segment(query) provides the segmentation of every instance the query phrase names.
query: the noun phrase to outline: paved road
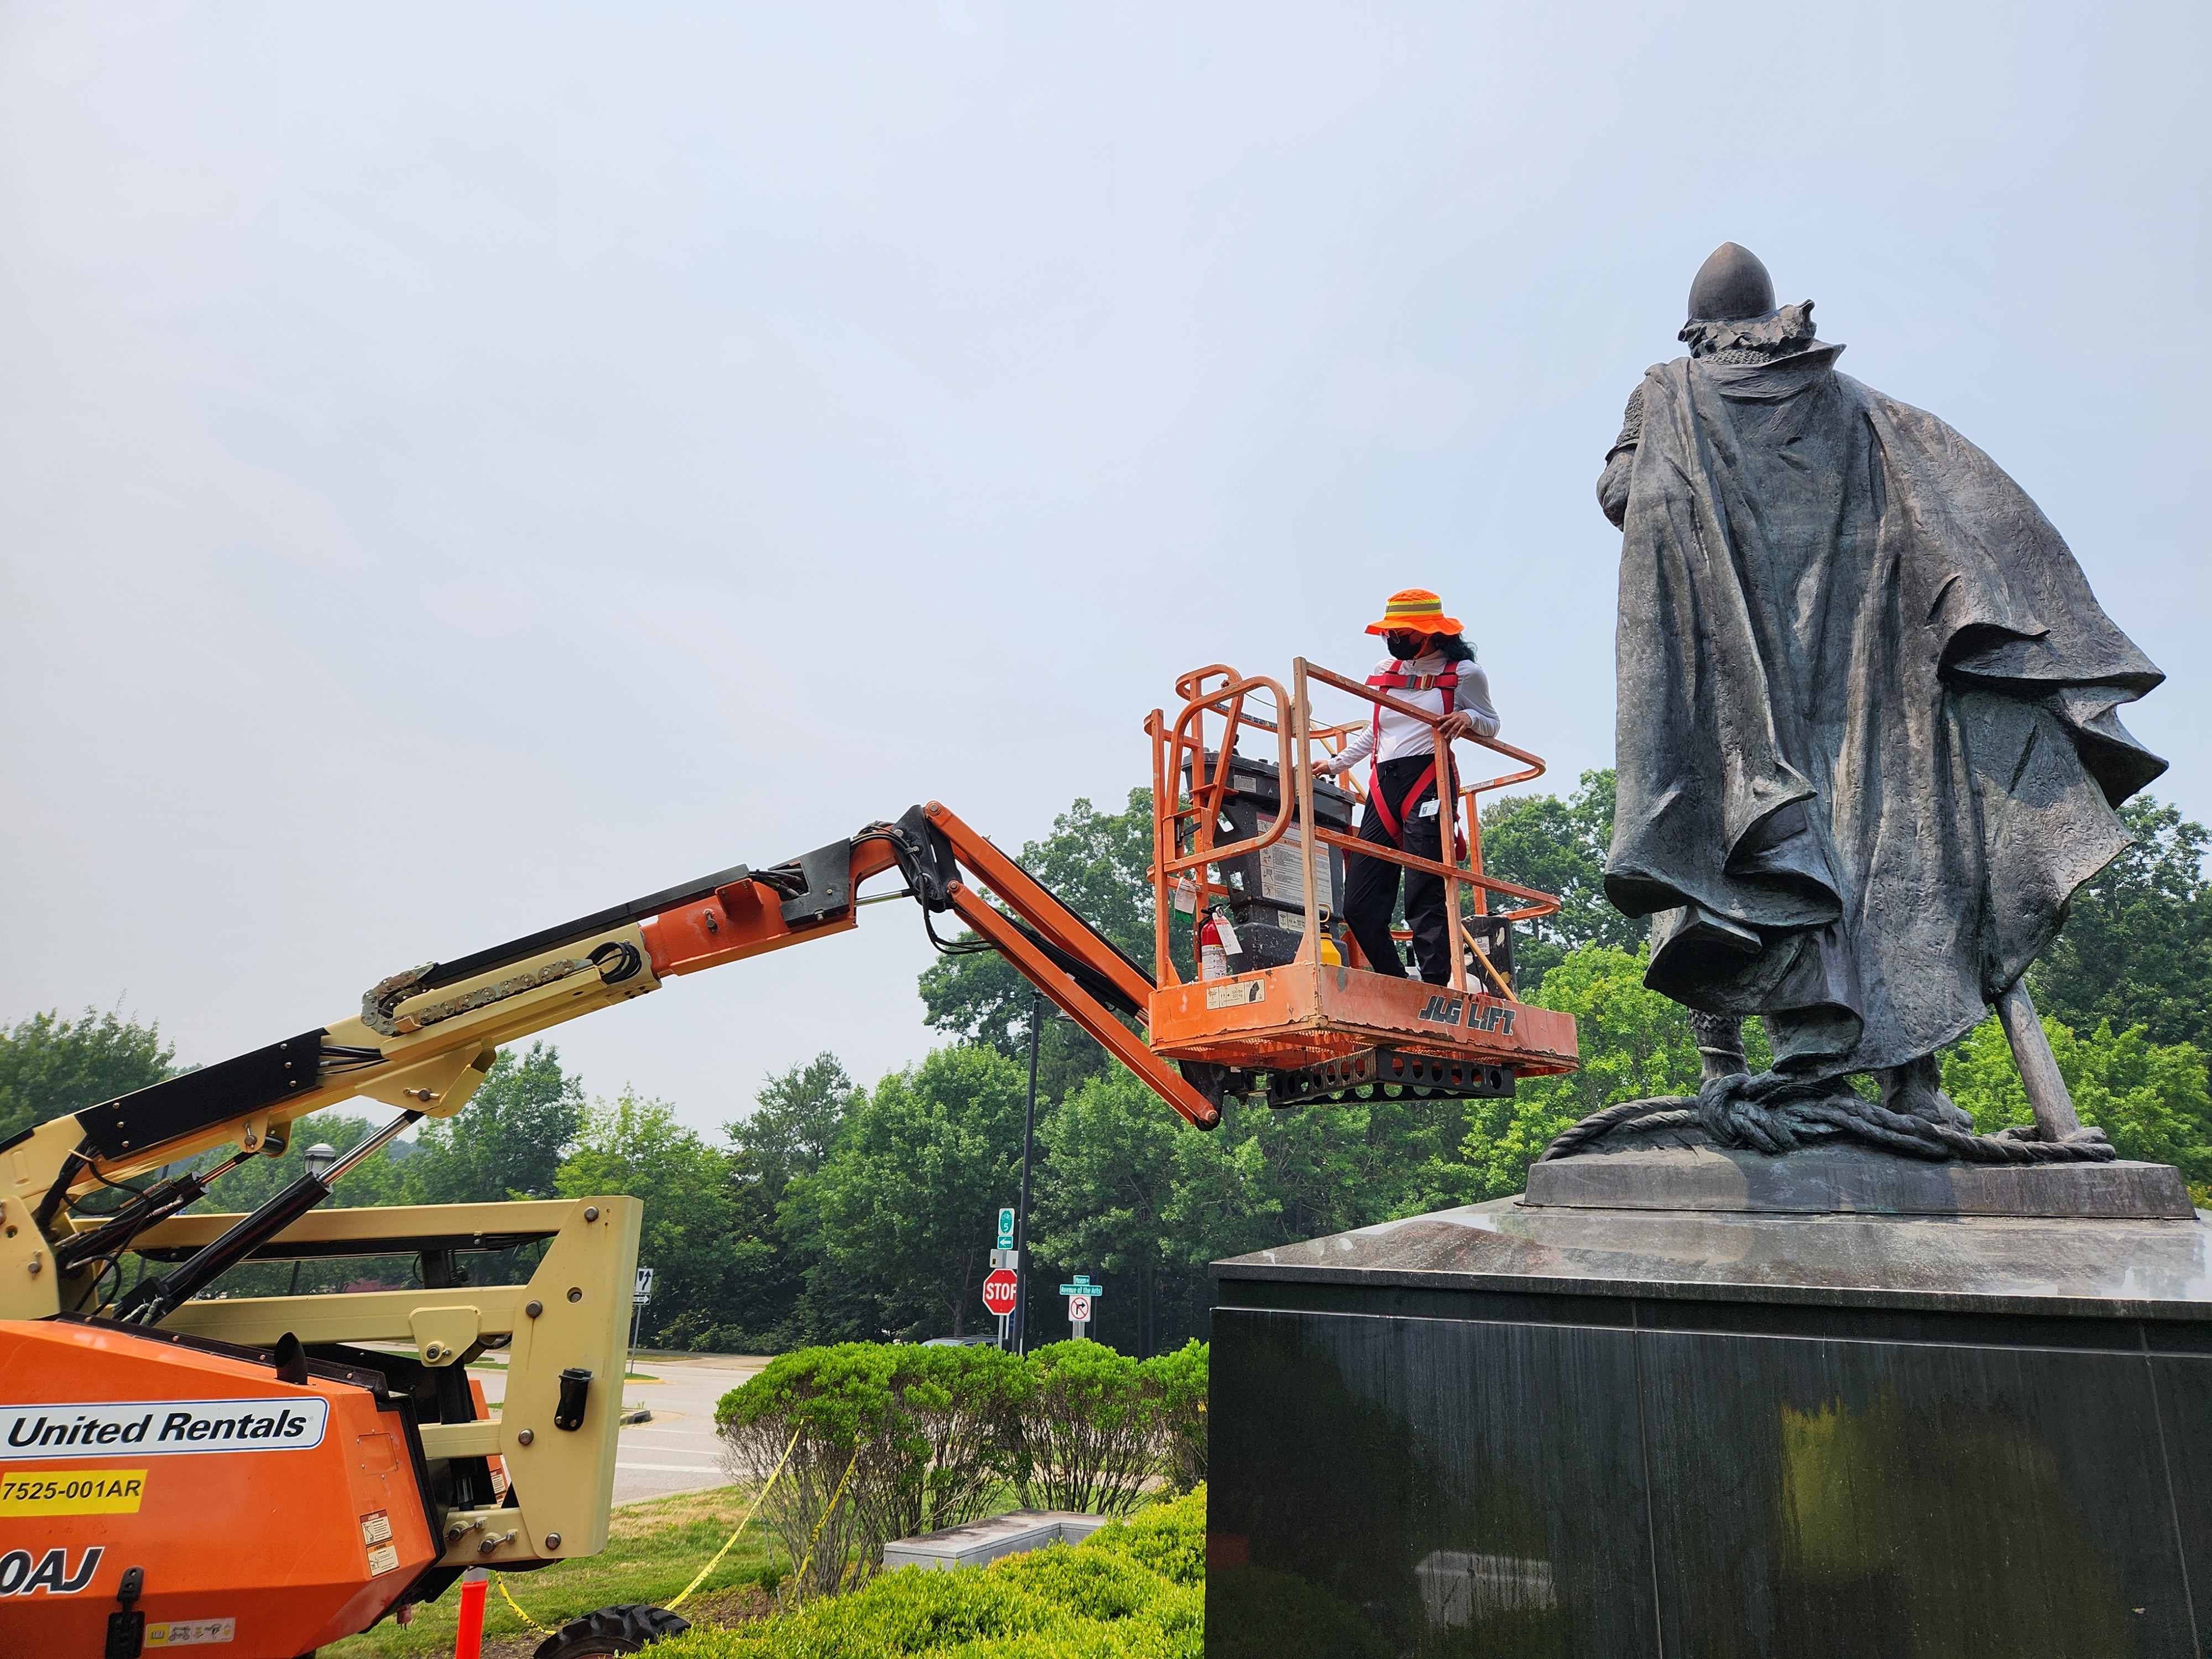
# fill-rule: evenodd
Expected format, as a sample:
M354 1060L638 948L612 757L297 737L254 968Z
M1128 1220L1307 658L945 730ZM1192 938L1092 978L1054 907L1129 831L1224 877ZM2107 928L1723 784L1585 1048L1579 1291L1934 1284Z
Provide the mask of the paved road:
M720 1355L641 1355L634 1368L659 1380L628 1382L624 1389L624 1405L649 1407L653 1420L621 1430L613 1501L617 1505L728 1483L720 1455L721 1443L714 1430L714 1410L721 1395L757 1373L768 1363L764 1358ZM488 1400L495 1405L503 1395L504 1371L489 1369L474 1373L483 1382Z

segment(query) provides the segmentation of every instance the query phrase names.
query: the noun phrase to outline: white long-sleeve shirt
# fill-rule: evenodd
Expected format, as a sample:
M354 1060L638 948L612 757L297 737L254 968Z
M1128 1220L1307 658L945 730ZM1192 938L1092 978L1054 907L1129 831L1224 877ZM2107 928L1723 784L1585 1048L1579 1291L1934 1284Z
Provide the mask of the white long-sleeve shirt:
M1386 707L1379 710L1380 752L1376 758L1382 762L1433 754L1432 727ZM1478 732L1485 738L1495 736L1503 723L1491 702L1486 674L1472 660L1456 663L1455 709L1471 715ZM1370 672L1374 674L1439 675L1453 665L1441 652L1431 652L1411 660L1384 659ZM1373 720L1352 736L1328 773L1333 776L1365 761L1375 749L1378 722ZM1439 714L1444 712L1445 691L1440 687L1419 691L1409 688L1386 693L1395 698Z

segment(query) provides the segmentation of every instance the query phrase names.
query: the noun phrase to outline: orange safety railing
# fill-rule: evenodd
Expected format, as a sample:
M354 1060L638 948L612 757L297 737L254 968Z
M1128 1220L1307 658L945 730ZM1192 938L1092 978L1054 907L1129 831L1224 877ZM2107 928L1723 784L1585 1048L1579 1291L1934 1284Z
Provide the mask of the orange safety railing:
M1422 722L1431 729L1439 777L1455 777L1440 715L1300 659L1294 660L1291 696L1272 678L1241 676L1227 665L1214 665L1180 676L1175 687L1184 705L1172 725L1156 709L1145 723L1154 748L1156 970L1162 987L1182 982L1170 956L1170 912L1180 887L1194 914L1205 914L1210 897L1231 892L1209 872L1212 865L1264 849L1282 840L1293 821L1310 829L1304 866L1308 950L1319 936L1323 903L1314 878L1314 852L1329 846L1441 877L1445 882L1453 989L1465 994L1465 957L1471 948L1500 994L1512 998L1512 987L1462 931L1461 890L1468 889L1474 915L1486 915L1488 894L1521 900L1522 907L1498 914L1507 922L1539 919L1560 908L1559 897L1489 876L1483 871L1478 795L1545 775L1546 763L1528 751L1494 738L1462 738L1523 763L1520 769L1459 787L1454 792L1455 814L1463 817L1468 863L1434 860L1322 827L1314 821L1311 763L1317 745L1324 755L1339 753L1360 723L1316 725L1308 686L1316 681ZM1240 730L1247 726L1276 734L1285 806L1260 836L1220 847L1213 844ZM1245 705L1256 691L1268 692L1276 717L1270 720ZM1223 721L1218 747L1208 744L1205 727L1208 713ZM1193 781L1185 805L1180 781L1187 769ZM1354 797L1364 803L1364 792L1348 778Z
M1155 889L1156 978L1162 986L1182 982L1173 964L1170 939L1173 890L1188 884L1194 914L1203 914L1212 894L1226 896L1230 889L1212 878L1209 867L1223 860L1262 850L1281 840L1291 822L1289 811L1279 811L1273 823L1259 836L1219 848L1214 842L1239 732L1245 724L1276 734L1280 777L1289 779L1296 767L1289 723L1280 718L1287 700L1279 682L1265 677L1243 677L1218 663L1183 674L1176 683L1176 694L1186 701L1171 729L1158 709L1147 717L1146 730L1153 739L1155 842L1153 875ZM1220 715L1224 726L1209 775L1205 724L1208 712ZM1278 718L1271 720L1246 711L1245 703L1254 690L1269 692ZM1181 780L1187 769L1192 780L1189 805L1183 805ZM1206 683L1218 676L1224 683L1209 690Z

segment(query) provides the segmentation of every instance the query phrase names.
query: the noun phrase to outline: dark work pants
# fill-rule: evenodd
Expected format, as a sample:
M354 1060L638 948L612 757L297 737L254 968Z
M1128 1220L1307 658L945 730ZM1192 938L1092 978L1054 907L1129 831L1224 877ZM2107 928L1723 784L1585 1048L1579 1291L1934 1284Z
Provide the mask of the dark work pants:
M1405 878L1406 910L1422 979L1431 983L1448 983L1451 976L1443 880L1426 872L1407 870L1386 860L1348 854L1346 862L1346 921L1373 971L1399 977L1407 975L1389 928L1401 873ZM1422 802L1437 799L1433 783L1418 799L1404 804L1405 852L1443 862L1440 817L1415 816ZM1413 757L1381 763L1377 782L1385 798L1395 804L1429 763L1425 758ZM1358 839L1385 846L1393 845L1371 802L1364 811Z

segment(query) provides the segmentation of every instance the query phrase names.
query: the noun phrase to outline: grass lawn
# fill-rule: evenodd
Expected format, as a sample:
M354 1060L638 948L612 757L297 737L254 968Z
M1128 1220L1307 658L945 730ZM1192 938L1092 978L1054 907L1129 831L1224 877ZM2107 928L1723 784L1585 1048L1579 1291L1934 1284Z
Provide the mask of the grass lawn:
M673 1496L615 1509L607 1547L596 1556L561 1563L539 1571L503 1577L506 1588L530 1616L548 1629L605 1605L641 1602L665 1607L735 1528L751 1498L751 1489L730 1486ZM680 1612L697 1621L741 1620L766 1601L757 1586L775 1554L763 1521L758 1517ZM321 1649L325 1659L388 1659L453 1653L460 1587L458 1582L434 1603L416 1607L412 1624L403 1628L388 1618L369 1632ZM488 1659L528 1656L544 1638L517 1617L495 1583L488 1591L484 1650Z

